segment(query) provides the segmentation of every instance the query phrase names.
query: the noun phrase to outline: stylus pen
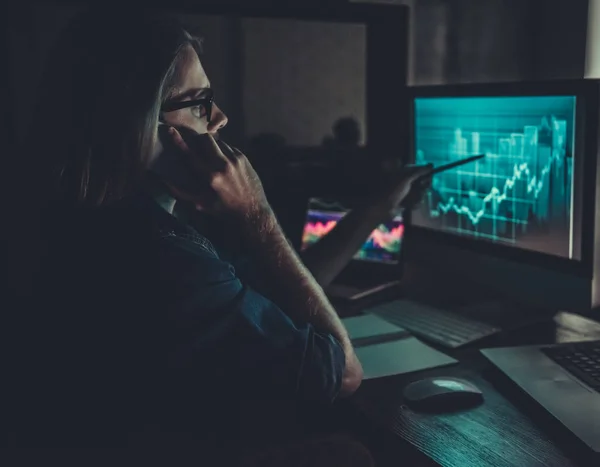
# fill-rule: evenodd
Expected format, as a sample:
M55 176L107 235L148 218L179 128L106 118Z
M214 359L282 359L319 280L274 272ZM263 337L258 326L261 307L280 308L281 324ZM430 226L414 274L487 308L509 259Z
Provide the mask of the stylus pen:
M434 167L430 173L435 174L441 172L466 164L485 158L485 154L479 154L446 164L436 167Z
M441 172L449 170L459 166L473 162L481 159L485 157L485 154L479 154L462 159L446 164L441 165L433 168L428 172L420 177L420 179L426 178Z

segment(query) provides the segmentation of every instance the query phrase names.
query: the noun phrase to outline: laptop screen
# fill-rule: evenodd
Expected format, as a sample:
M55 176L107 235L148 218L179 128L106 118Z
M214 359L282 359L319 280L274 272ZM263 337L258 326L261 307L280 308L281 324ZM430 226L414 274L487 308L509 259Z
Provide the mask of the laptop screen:
M399 262L400 254L404 231L403 215L398 215L389 222L379 225L371 234L354 257L355 260L393 264ZM302 238L302 250L315 243L334 228L338 222L349 210L338 202L321 198L310 198Z

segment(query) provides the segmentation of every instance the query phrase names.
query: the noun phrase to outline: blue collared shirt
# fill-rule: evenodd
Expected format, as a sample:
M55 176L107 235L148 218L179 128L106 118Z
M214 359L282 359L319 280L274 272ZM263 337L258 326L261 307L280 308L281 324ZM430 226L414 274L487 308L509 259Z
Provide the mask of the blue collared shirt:
M32 340L38 343L28 351L45 384L42 398L38 392L35 411L57 418L51 407L62 406L61 416L67 425L78 426L78 434L85 433L86 423L102 431L136 430L139 425L159 426L164 430L196 433L203 438L250 439L283 430L294 422L294 410L304 404L325 406L334 401L340 390L345 358L338 340L306 323L294 323L280 308L239 279L233 264L222 258L226 252L219 251L207 236L168 214L153 199L141 196L110 207L63 215L54 236L48 235L48 254L40 278L38 306L34 307Z

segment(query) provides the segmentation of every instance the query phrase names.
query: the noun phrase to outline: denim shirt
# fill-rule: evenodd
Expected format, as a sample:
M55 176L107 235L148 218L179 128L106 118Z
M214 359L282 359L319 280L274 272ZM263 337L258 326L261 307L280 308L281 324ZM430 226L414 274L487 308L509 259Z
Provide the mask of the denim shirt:
M172 216L149 197L139 196L113 206L62 218L69 219L66 235L64 222L50 244L40 288L44 303L38 306L37 331L34 339L46 350L32 357L47 376L44 397L64 399L66 384L71 388L66 405L74 404L77 423L103 416L114 432L114 413L128 413L121 426L154 425L170 431L193 432L206 439L212 437L249 439L284 430L284 425L293 423L295 409L305 404L327 406L338 396L344 369L344 355L339 343L333 336L317 331L312 325L294 322L272 302L252 289L239 278L233 265L225 260L209 238ZM38 408L55 405L57 399L40 402ZM48 307L57 311L47 314Z

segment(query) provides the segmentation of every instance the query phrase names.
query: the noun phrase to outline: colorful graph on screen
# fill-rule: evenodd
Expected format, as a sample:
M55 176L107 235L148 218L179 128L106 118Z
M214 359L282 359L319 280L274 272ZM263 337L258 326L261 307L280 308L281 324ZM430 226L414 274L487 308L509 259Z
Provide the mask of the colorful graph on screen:
M372 232L359 251L355 254L355 259L385 262L396 262L400 252L404 230L403 220L401 216L397 216L391 221L379 226ZM335 227L339 221L348 211L344 206L336 202L313 198L310 202L303 234L302 243L303 249L318 241Z
M438 165L476 154L486 154L485 158L477 162L435 175L425 202L413 213L413 223L420 226L506 244L563 257L572 257L571 234L572 188L576 98L572 96L521 96L517 97L477 97L415 98L415 137L416 159L418 163L430 162Z

